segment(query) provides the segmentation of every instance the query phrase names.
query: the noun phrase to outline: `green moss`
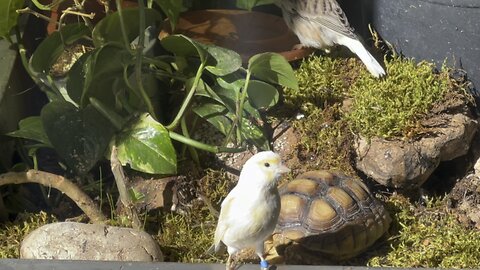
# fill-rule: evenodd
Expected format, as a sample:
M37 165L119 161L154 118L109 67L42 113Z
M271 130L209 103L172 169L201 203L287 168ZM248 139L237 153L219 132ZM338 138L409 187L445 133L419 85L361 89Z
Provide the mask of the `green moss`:
M392 267L430 267L453 268L476 268L480 263L480 231L468 229L461 225L451 213L447 212L444 201L439 199L433 199L428 202L426 207L418 206L414 205L403 197L394 195L388 201L390 213L394 213L394 222L390 231L392 235L389 240L389 248L386 255L372 257L368 263L369 266Z
M410 132L417 124L417 120L427 113L435 103L443 99L446 93L452 89L452 81L449 77L449 72L447 68L443 68L439 73L434 73L432 64L425 62L417 64L413 61L397 57L386 62L387 77L379 80L364 72L352 85L350 92L353 99L352 111L346 116L353 130L368 137L375 136L384 137L403 136Z
M323 108L327 106L340 101L344 98L344 94L348 88L352 79L356 77L359 69L354 67L359 64L355 59L351 59L324 57L313 56L303 61L299 68L295 71L299 84L299 90L289 89L285 89L285 101L286 105L299 109L304 113L309 114L317 108Z
M216 215L214 211L220 208L220 204L223 199L233 187L234 183L227 176L225 172L208 170L206 176L201 179L199 185L199 195L203 198L202 201L195 201L190 209L182 213L176 212L165 213L160 220L161 230L157 238L166 256L167 261L194 263L220 262L226 258L224 254L212 254L207 252L213 243L214 235L217 219Z
M424 62L416 64L411 60L396 58L386 61L387 77L380 79L373 78L358 61L320 57L313 57L303 62L296 72L300 86L300 91L285 89L286 104L305 114L304 118L292 122L299 135L303 169L321 169L338 170L354 174L350 162L352 134L360 133L366 136L398 137L418 134L420 121L428 117L431 112L450 108L450 104L462 104L462 100L468 99L468 95L458 83L449 78L449 70L445 68L436 73L432 65ZM378 242L376 247L359 258L352 259L349 263L365 265L367 261L369 266L472 268L480 266L480 232L463 227L445 208L445 202L438 199L430 202L426 207L413 204L403 197L395 195L388 199L387 204L394 220L387 243Z
M212 254L207 253L208 248L212 245L215 225L215 220L210 214L206 218L190 212L185 214L171 213L167 213L161 220L162 226L162 230L158 237L159 242L165 255L165 260L175 262L197 263L218 262L218 259Z
M306 162L302 164L303 170L316 170L320 169L333 170L338 170L347 174L353 173L353 169L349 162L351 153L351 149L350 144L352 140L346 121L342 120L339 106L335 105L324 109L315 109L304 119L293 123L294 128L299 134L301 154L305 160L309 160L313 156L317 156L310 162Z
M0 227L0 258L19 258L20 244L24 237L34 230L46 224L51 223L56 221L56 217L50 216L44 212L34 214L28 213L20 214L15 222L10 222L5 224Z
M348 124L343 118L342 103L346 96L351 85L362 72L363 64L354 58L334 58L326 56L313 56L303 61L299 68L295 71L299 84L299 90L285 89L285 104L295 111L303 113L306 117L293 121L293 126L299 135L300 155L302 159L302 170L317 169L328 169L344 171L345 173L354 172L349 162L351 135Z
M420 121L426 118L434 106L448 108L448 100L468 96L460 85L449 77L449 70L445 67L437 73L432 64L424 62L417 64L412 60L401 58L397 56L385 62L388 75L384 78L378 79L371 76L360 61L354 58L332 58L328 56L319 57L315 56L303 61L296 73L299 83L299 90L285 89L285 104L294 111L303 113L305 118L294 121L294 126L300 135L302 152L306 157L313 154L319 156L315 162L305 164L305 166L315 168L336 169L352 171L349 160L352 140L352 134L361 134L367 137L378 136L386 138L407 136L414 137L422 132ZM457 95L448 95L452 93Z

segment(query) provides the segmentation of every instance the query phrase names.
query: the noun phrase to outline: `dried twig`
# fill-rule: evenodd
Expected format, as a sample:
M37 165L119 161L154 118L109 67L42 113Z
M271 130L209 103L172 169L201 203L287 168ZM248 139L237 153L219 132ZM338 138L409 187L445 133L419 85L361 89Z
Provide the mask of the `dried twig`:
M28 7L25 8L16 10L17 13L20 14L30 14L38 18L45 20L49 22L57 23L57 24L59 23L49 17L39 13L33 10Z
M63 12L62 17L64 13L66 16L67 14L79 16L85 18L94 19L95 15L96 14L92 12L90 13L89 14L77 11L74 10L70 8L68 8L64 10L63 9L62 14Z
M60 191L65 194L76 203L79 208L88 216L92 223L103 224L106 220L105 216L101 212L95 202L76 185L72 182L62 176L46 172L34 170L30 170L26 172L11 172L0 175L0 186L10 184L38 183L48 187L52 187Z
M126 183L126 178L124 173L123 168L117 156L117 150L116 146L112 146L110 161L111 163L111 169L115 179L118 191L119 191L120 201L127 212L128 217L132 220L132 228L142 230L142 224L140 221L138 213L131 199L127 190Z

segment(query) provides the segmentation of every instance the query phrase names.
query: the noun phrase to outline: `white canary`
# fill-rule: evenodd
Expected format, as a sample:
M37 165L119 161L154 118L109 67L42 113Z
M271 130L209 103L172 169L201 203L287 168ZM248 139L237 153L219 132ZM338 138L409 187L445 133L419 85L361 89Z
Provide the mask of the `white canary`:
M378 77L385 75L384 69L371 54L367 51L350 26L346 16L336 0L275 0L276 5L282 9L282 13L286 23L291 30L296 34L303 46L323 49L337 44L345 46L358 56L373 76Z
M222 243L226 245L229 256L226 265L227 270L236 269L232 265L232 258L236 253L245 248L254 248L261 261L260 265L262 269L268 269L268 264L263 255L264 251L264 241L273 233L278 219L280 208L280 199L277 187L277 181L281 174L291 171L283 165L279 155L271 151L264 151L256 154L249 159L244 165L241 171L238 183L230 192L221 204L221 209L215 233L215 237L214 241L215 251L218 252Z

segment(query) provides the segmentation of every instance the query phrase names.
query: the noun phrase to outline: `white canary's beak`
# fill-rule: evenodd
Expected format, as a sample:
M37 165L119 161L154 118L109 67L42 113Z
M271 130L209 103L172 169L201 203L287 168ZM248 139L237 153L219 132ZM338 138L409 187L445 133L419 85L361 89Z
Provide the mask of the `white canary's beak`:
M290 172L290 169L284 165L282 164L281 163L278 167L278 172L281 174Z

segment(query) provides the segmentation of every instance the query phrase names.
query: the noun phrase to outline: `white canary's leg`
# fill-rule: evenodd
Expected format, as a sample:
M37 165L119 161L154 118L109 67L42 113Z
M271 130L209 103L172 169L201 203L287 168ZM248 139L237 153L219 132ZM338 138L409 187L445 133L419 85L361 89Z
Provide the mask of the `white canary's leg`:
M256 245L255 251L257 255L260 259L260 266L261 270L268 270L269 266L269 265L268 261L265 260L264 255L264 245L263 241L260 243Z
M235 270L236 268L236 264L234 262L234 258L233 258L238 251L239 250L231 247L227 247L228 254L229 254L226 264L226 270Z
M234 270L234 266L232 266L232 255L229 254L226 264L226 270Z
M342 36L337 38L336 43L345 46L358 56L365 65L369 72L375 77L380 77L385 75L385 72L383 68L372 55L368 52L360 41L346 36Z

